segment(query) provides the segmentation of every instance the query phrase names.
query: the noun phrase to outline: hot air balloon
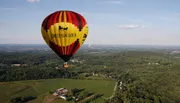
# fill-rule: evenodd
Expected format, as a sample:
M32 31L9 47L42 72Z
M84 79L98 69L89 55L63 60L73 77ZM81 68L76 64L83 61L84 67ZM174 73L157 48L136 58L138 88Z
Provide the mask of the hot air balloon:
M68 68L68 64L67 63L70 59L77 51L83 44L86 39L88 35L88 25L84 17L78 13L73 11L65 10L59 10L61 11L57 11L49 15L44 19L42 23L41 30L42 36L48 46L64 61L63 67L66 68Z

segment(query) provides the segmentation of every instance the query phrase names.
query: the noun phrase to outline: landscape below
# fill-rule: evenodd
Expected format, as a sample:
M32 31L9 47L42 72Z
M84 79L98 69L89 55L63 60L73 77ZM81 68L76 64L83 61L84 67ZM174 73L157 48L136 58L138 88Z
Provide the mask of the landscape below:
M126 103L130 102L137 103L149 103L153 102L158 103L176 103L180 102L180 78L180 55L180 46L134 46L114 45L116 46L108 45L86 45L81 48L68 63L70 67L68 70L63 70L62 67L63 61L52 51L47 47L43 45L0 45L0 91L2 92L0 95L0 102L2 103L7 102L14 103L18 100L25 101L29 103L38 103L40 102L47 103L50 101L53 103L57 103L60 101L66 103L74 102L74 100L67 101L56 97L52 95L52 92L59 88L66 88L70 91L74 89L82 89L81 93L76 95L80 97L86 92L102 95L96 99L92 100L92 103ZM87 97L86 97L79 101L79 103L84 102L88 102Z

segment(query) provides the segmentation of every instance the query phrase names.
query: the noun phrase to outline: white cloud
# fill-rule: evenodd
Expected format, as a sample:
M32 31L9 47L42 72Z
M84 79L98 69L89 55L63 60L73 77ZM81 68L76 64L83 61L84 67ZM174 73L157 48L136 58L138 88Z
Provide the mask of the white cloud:
M118 26L119 28L124 29L128 29L141 28L146 28L146 26L142 25L137 25L131 24L129 25L122 25Z
M31 3L38 2L41 0L26 0Z

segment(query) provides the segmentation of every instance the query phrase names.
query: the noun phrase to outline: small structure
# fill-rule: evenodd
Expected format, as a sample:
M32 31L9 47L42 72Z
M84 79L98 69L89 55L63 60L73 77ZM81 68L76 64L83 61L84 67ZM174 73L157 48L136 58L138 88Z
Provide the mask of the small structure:
M67 97L66 96L62 96L60 95L59 97L65 100L67 100Z
M13 64L10 66L22 67L24 67L28 65L26 64Z
M56 92L58 95L67 95L68 94L68 90L65 88L59 88L61 89L57 89Z
M53 94L54 96L58 96L58 95L55 91Z
M148 63L148 65L159 65L159 63L155 62L151 63Z
M61 69L59 67L55 67L55 69L58 69L56 70Z
M68 98L66 97L68 94L68 90L65 88L60 88L56 90L53 94L55 96L57 96L61 98L66 100Z

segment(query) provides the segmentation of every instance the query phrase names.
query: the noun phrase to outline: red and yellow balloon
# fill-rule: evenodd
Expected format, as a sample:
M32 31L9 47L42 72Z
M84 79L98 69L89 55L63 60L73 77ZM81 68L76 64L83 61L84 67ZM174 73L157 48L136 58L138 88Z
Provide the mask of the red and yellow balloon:
M61 11L57 11L49 15L43 20L42 24L41 31L43 38L48 46L60 57L67 63L70 59L77 51L82 45L86 39L88 35L88 25L84 17L78 13L74 12L75 11L62 10Z

